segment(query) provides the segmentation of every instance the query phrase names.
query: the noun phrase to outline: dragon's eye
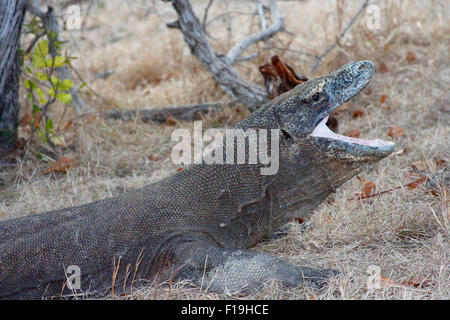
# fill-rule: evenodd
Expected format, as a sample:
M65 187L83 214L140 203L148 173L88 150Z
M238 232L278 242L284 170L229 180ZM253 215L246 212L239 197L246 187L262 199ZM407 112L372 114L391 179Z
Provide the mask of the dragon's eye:
M314 101L318 101L320 97L320 94L319 93L315 93L312 97L313 102Z

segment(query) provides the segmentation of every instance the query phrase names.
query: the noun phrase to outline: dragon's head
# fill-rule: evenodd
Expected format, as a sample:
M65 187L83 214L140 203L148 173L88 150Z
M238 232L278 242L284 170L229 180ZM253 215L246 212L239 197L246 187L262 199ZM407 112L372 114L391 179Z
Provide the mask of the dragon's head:
M373 76L374 72L374 64L369 61L358 61L347 64L328 75L315 78L300 85L273 100L270 109L263 112L272 112L274 117L277 121L282 135L293 144L306 141L316 145L325 152L333 149L333 157L339 157L350 161L359 162L375 161L385 157L392 152L395 143L379 140L369 140L352 138L334 133L325 125L330 113L339 106L361 92L367 85Z
M374 64L369 61L358 61L350 63L327 75L312 79L279 96L266 104L244 121L242 125L278 129L279 145L279 169L272 177L268 177L274 190L274 195L280 209L286 212L286 217L301 216L311 211L331 192L361 171L364 163L377 161L387 156L393 151L394 143L380 140L368 140L351 138L332 132L326 125L329 114L340 105L360 93L367 85L373 76L374 72Z

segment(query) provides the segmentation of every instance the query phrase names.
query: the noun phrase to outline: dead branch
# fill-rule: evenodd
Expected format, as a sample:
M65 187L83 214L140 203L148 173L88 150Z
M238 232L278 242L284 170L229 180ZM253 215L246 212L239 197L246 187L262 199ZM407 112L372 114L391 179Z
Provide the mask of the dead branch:
M177 22L170 23L170 27L178 28L182 33L185 41L189 47L193 55L197 57L224 91L247 106L250 110L254 110L264 102L268 100L267 95L262 87L250 83L242 79L242 78L233 67L233 64L242 52L251 45L261 40L266 39L282 29L282 21L275 0L270 0L271 10L273 16L274 24L270 27L246 38L236 44L226 56L216 53L212 48L206 36L202 25L194 13L188 0L171 0L172 4L178 16Z
M110 110L101 114L102 117L106 119L122 120L127 121L137 118L144 122L152 122L166 123L169 119L189 121L199 119L201 115L220 110L225 104L231 107L237 105L236 100L228 103L220 102L215 102L191 105L184 106L156 107L143 109L123 110Z
M209 10L214 0L209 0L209 1L204 11L204 17L203 15L202 25L205 32L206 32L206 23Z
M366 8L369 2L369 0L365 0L365 1L358 11L355 14L341 33L336 39L333 44L328 47L321 55L316 58L314 63L309 73L310 75L314 73L322 59L326 56L327 56L330 51L336 46L346 33L356 20L359 15L360 15L364 8Z
M261 30L261 31L251 35L240 41L228 52L226 57L232 65L238 57L249 47L257 42L267 39L283 29L283 24L278 7L275 0L270 0L270 9L272 17L274 22L271 26ZM260 13L260 17L263 28L267 25L263 12L262 15ZM260 11L264 11L261 8Z
M53 8L49 6L46 12L41 11L39 7L28 2L27 10L34 15L40 18L44 25L44 30L45 28L49 45L49 51L50 55L54 58L58 55L57 51L54 45L55 41L58 41L59 29L59 25L56 19ZM72 97L72 104L76 110L78 115L81 115L89 111L89 108L86 106L74 87L73 87L68 90L68 92ZM70 72L67 66L65 65L54 69L60 81L67 79L71 80Z

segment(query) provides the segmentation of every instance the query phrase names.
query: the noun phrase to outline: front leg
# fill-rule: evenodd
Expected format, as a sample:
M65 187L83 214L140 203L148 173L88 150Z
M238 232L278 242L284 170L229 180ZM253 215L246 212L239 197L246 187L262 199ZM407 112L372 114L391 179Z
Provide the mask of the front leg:
M176 280L187 279L193 280L196 284L214 292L241 292L245 293L254 292L261 288L265 283L273 281L279 282L283 285L289 287L297 287L305 281L309 282L317 286L321 286L325 282L328 277L336 275L336 271L330 270L318 270L307 267L299 267L281 260L279 258L256 251L225 248L220 248L206 241L200 241L192 243L186 243L178 247L175 254L177 262L181 265L176 275Z

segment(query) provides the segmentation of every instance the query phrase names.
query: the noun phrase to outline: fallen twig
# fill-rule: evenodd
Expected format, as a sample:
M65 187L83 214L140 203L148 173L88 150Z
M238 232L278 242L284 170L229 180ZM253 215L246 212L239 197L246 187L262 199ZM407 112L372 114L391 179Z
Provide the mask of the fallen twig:
M191 105L183 106L161 107L148 108L144 109L122 110L110 110L99 114L106 119L116 119L128 121L138 118L143 122L151 122L149 121L164 123L170 118L177 120L191 121L199 118L200 115L205 114L211 111L221 109L226 104L230 106L237 105L236 100L228 103L219 102L215 102Z
M386 190L378 192L369 195L363 196L359 196L346 199L349 201L360 200L362 200L372 198L399 189L406 187L413 188L411 189L416 188L418 184L425 182L428 178L426 177L422 177L420 178L407 184L399 186Z

